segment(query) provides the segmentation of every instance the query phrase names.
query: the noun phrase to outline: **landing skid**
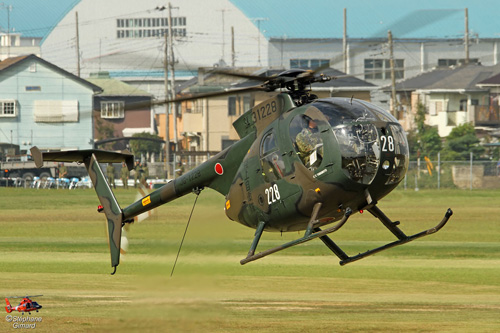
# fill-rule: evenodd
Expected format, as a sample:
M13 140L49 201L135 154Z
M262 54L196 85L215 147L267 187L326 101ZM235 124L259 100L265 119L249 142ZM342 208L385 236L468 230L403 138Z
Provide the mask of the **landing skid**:
M405 235L403 231L398 227L399 221L393 222L374 204L367 210L373 215L382 222L382 224L398 238L398 240L353 256L349 256L327 235L338 230L345 224L352 213L351 209L347 208L341 221L338 222L332 227L322 230L314 225L318 223L317 216L322 204L317 202L313 208L313 212L304 236L298 239L256 254L255 251L265 227L265 222L259 222L250 250L246 258L240 261L241 265L261 258L271 254L299 244L304 243L316 238L320 238L327 247L340 259L340 265L344 265L361 259L371 255L396 246L408 243L414 240L437 232L446 224L453 213L451 209L448 209L440 223L434 227L410 236Z

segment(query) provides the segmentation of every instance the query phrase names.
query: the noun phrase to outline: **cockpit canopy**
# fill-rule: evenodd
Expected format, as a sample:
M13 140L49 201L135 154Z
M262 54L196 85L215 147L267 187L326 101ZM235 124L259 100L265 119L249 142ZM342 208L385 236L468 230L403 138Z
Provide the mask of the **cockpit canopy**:
M342 168L345 174L354 181L363 184L369 184L373 181L381 165L388 177L386 184L399 183L407 172L409 157L408 144L402 128L396 119L386 111L372 104L359 100L354 100L339 98L330 98L316 101L310 104L308 110L303 114L298 115L290 122L290 135L298 155L305 166L312 170L320 167L323 154L323 140L327 139L324 128L331 128L337 141L342 157Z

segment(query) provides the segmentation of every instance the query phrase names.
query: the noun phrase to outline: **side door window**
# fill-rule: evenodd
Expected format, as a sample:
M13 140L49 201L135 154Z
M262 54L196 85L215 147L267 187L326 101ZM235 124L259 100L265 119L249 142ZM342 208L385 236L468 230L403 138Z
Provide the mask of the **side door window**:
M271 182L280 179L284 176L284 170L285 166L278 148L276 141L276 137L273 129L263 136L261 143L260 150L261 163L262 171L264 178L266 182Z

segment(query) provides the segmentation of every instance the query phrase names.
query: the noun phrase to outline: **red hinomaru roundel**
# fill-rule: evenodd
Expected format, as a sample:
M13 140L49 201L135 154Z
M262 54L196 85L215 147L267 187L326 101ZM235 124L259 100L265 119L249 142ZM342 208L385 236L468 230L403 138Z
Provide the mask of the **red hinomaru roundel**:
M222 175L224 172L222 165L220 163L216 163L214 169L215 167L215 171L218 175Z

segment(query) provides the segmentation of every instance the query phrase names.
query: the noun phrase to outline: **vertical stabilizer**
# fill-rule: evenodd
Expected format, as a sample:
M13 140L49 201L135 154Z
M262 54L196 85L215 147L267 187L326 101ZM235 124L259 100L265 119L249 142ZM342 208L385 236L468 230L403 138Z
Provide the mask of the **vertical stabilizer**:
M7 312L7 313L11 313L13 311L12 308L12 307L8 299L9 298L5 298L5 299L7 306L5 308Z
M86 167L93 184L102 207L107 219L107 227L111 257L111 265L116 269L119 263L120 257L120 247L122 227L123 218L122 211L108 183L105 178L103 173L94 154L92 154L85 162Z

